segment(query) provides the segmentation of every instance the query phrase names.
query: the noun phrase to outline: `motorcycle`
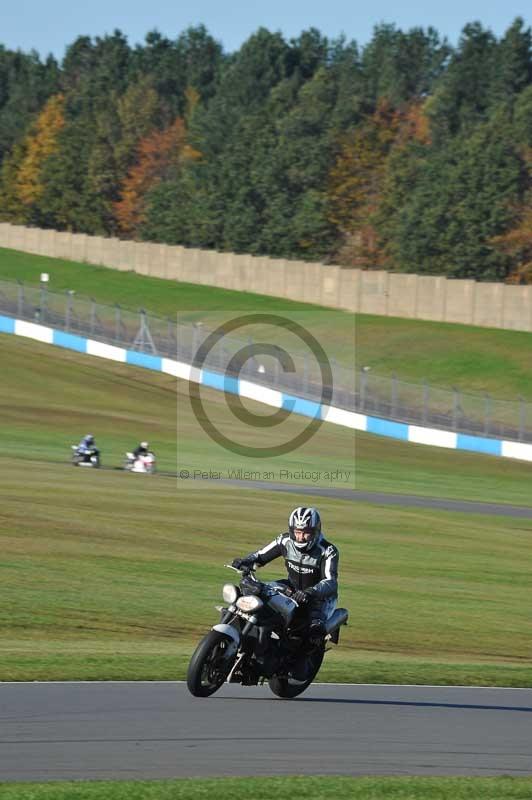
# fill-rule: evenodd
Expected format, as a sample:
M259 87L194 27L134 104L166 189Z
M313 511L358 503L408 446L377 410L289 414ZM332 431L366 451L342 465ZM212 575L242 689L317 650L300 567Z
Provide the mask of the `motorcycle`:
M98 468L100 467L100 451L96 447L88 449L83 452L79 452L79 446L73 445L71 446L72 452L72 464L75 466Z
M156 460L153 452L149 452L143 455L136 456L131 452L126 452L126 460L124 464L124 469L131 472L145 474L150 474L155 472L156 468Z
M236 571L242 575L239 585L225 584L221 593L228 606L216 606L222 618L200 642L190 661L187 677L188 690L196 697L207 697L213 694L226 682L247 686L268 683L271 690L276 696L287 699L296 697L309 687L319 671L329 642L338 644L341 625L347 624L348 609L337 608L325 622L325 635L316 643L307 639L308 622L298 603L290 596L290 589L279 582L261 582L256 578L254 566Z

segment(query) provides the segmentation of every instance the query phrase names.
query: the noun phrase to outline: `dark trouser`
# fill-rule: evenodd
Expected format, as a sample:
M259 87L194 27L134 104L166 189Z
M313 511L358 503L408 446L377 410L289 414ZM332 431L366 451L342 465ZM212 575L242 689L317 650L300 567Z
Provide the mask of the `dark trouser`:
M323 599L314 596L307 605L301 609L305 613L310 629L314 625L318 626L323 626L327 620L335 610L337 601L336 597L330 597ZM281 579L274 582L280 584L293 590L294 588L288 579Z

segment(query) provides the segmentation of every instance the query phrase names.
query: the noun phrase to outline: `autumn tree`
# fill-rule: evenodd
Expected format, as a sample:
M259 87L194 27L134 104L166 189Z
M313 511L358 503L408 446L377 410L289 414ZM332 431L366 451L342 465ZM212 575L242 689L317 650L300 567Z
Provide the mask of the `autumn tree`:
M507 230L512 218L512 207L518 199L522 178L522 168L518 154L508 143L510 132L509 124L502 119L494 120L448 141L445 146L411 146L392 158L386 183L385 200L379 212L377 222L379 234L391 266L396 270L482 280L502 280L507 276L510 257L493 246L491 239Z
M521 151L524 190L521 202L515 202L510 205L510 215L511 223L505 231L493 237L490 242L497 251L511 258L511 266L506 280L510 283L532 283L532 146L524 146ZM529 134L532 138L532 127Z
M61 93L51 97L47 102L29 132L25 142L25 154L16 177L16 191L22 203L28 206L34 205L43 193L42 169L45 162L58 148L58 135L64 124L64 97Z
M9 153L14 145L22 140L26 134L29 126L42 109L48 98L58 92L60 72L57 62L50 55L43 63L34 51L28 54L18 51L11 51L0 45L0 164Z
M138 81L131 83L123 95L117 99L116 109L120 126L120 136L116 144L114 154L121 181L123 180L134 163L139 142L154 129L163 127L163 116L161 100L153 84L151 76L141 76Z
M121 187L121 198L115 205L116 218L121 231L130 235L135 235L144 219L144 206L146 194L171 170L178 168L184 163L199 157L199 153L187 144L186 128L183 119L178 117L169 127L161 131L156 130L143 138L138 145L136 163L130 170Z
M379 250L372 218L379 205L387 156L397 134L400 120L398 114L387 101L381 100L372 115L341 140L338 155L329 175L329 218L339 231L343 239L338 256L342 263L361 264L377 264L379 260Z
M517 224L505 233L492 238L491 242L497 249L511 258L513 265L508 275L507 282L512 283L532 283L532 200L530 196L526 205L514 209L518 220Z

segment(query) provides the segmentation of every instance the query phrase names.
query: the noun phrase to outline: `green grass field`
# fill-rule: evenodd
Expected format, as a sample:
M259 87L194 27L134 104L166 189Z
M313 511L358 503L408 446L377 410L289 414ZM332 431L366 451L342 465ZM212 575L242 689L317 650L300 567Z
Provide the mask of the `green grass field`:
M69 443L90 428L99 438L106 464L120 463L122 451L144 435L153 441L162 465L175 469L177 448L179 466L211 465L222 467L241 461L198 433L200 427L171 378L5 335L0 337L4 392L0 400L0 435L5 446L0 460L2 561L0 565L1 679L181 678L197 638L215 621L221 585L230 576L223 564L267 541L284 528L288 512L294 504L317 502L312 492L294 496L225 485L215 480L180 481L166 476L138 476L112 470L76 470L67 463ZM341 549L341 603L351 609L351 624L344 631L341 647L329 655L320 677L325 680L467 684L532 685L528 661L531 635L529 577L532 566L530 521L416 509L401 509L318 498L326 530ZM457 463L456 454L365 436L357 437L354 460L352 432L326 425L305 448L277 459L273 466L342 464L356 469L357 483L369 488L394 488L417 493L467 495L472 486L478 499L529 502L529 466L471 454ZM219 394L209 393L206 408L220 424L233 424ZM429 484L439 474L439 487ZM265 575L279 574L270 567Z
M15 784L0 786L0 799L5 800L216 800L224 795L234 800L269 800L277 796L287 796L294 800L399 800L529 800L532 795L532 780L527 778L395 778L301 777L267 778L249 778L188 779L168 781L74 782L39 784Z
M530 396L532 389L532 334L449 324L364 315L355 315L275 298L196 285L179 283L88 265L36 256L0 248L0 279L21 280L37 286L41 271L49 271L51 278L50 289L56 291L75 289L78 294L95 298L99 303L118 304L134 309L144 307L156 314L174 318L177 312L197 316L195 312L202 311L205 319L216 320L220 312L249 310L275 313L292 312L304 319L329 352L341 360L346 341L351 341L355 329L356 363L360 366L369 364L377 375L397 374L402 380L417 382L427 379L433 386L455 387L481 394L488 391L498 398L516 400L519 395Z
M528 653L531 633L529 587L532 524L525 520L363 504L314 497L312 491L296 496L229 486L218 480L188 480L76 469L69 465L70 446L89 430L96 435L107 467L120 467L125 451L143 438L152 442L161 471L219 471L222 478L239 469L271 474L268 480L307 484L315 479L296 475L303 470L316 475L316 485L531 505L532 464L408 444L324 425L306 445L286 455L257 460L227 452L206 435L190 408L186 385L167 376L4 335L0 339L3 391L0 397L2 558L0 566L1 679L108 678L181 678L198 637L214 622L221 584L229 578L223 563L262 544L285 527L288 510L297 503L318 503L328 532L341 549L341 602L351 610L351 623L343 633L342 646L329 655L320 675L323 680L532 686ZM450 380L468 374L466 351L478 355L478 381L492 380L490 387L521 392L532 374L524 353L530 335L380 318L357 318L357 341L364 360L392 372L407 351L406 376L430 364L432 375L447 375ZM214 313L230 309L282 311L286 301L161 281L127 273L0 251L0 276L34 281L42 269L51 272L53 288L72 288L103 301L150 307L162 314L194 308ZM206 413L225 434L253 447L264 444L264 429L243 428L229 411L221 393L204 392ZM331 311L331 347L352 327L353 316ZM291 417L278 431L281 440L295 436L308 420ZM249 403L254 413L264 413L264 407ZM458 347L460 336L467 336L468 347ZM267 443L275 444L275 430L268 432ZM319 315L324 312L307 306L307 313Z
M303 470L320 473L316 485L507 503L531 506L532 464L469 453L415 445L352 431L325 423L308 443L287 455L258 460L233 454L211 441L192 413L186 385L170 376L79 354L10 335L0 335L4 390L0 400L0 433L5 449L19 457L67 462L71 445L89 431L95 434L102 449L104 466L120 467L126 451L142 439L148 439L157 452L159 468L164 471L213 469L230 478L229 469L272 474L275 480L309 485L313 480L296 476ZM242 427L229 410L221 392L204 390L209 417L226 436L252 447L264 446L263 429ZM293 438L309 423L305 417L291 418L267 435L270 445ZM254 413L265 413L262 405L249 403ZM338 470L343 474L330 481L324 475ZM281 471L288 470L294 477L286 479Z

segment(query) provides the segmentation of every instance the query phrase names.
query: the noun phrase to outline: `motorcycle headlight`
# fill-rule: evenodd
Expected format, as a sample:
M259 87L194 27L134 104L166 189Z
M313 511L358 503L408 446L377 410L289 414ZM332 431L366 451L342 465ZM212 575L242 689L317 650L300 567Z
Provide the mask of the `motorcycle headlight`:
M240 594L236 586L232 584L225 584L222 590L222 594L224 601L230 604L234 604Z
M257 610L263 606L263 601L258 597L251 595L246 595L239 598L236 602L236 606L241 610L247 612L253 612Z

